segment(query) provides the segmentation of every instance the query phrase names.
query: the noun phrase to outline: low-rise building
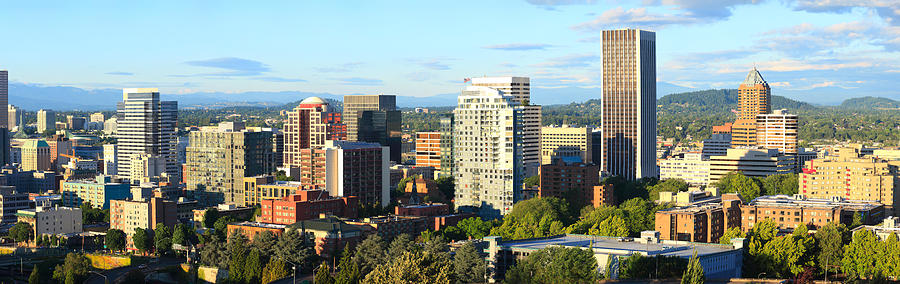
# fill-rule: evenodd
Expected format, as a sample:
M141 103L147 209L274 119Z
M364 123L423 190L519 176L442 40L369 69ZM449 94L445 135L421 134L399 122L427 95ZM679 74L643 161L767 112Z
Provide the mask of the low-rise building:
M714 200L708 200L681 207L676 207L657 211L655 215L655 228L660 234L660 239L682 241L709 243L716 243L729 227L741 227L741 219L740 200L729 198L720 199L715 197Z
M241 233L245 236L250 240L251 240L258 234L266 231L270 232L277 237L282 234L285 230L286 226L281 224L275 224L244 221L246 222L240 222L227 224L227 234L231 235L235 233Z
M129 182L123 182L119 179L103 175L99 175L93 180L80 180L66 181L62 183L62 201L64 206L71 207L78 207L84 202L89 202L94 208L106 209L110 208L110 201L126 199L132 197Z
M900 217L886 217L880 225L870 226L863 226L857 227L854 231L863 229L872 231L879 239L883 240L887 240L890 235L893 234L900 236Z
M841 223L849 225L853 222L854 215L858 215L862 224L873 224L885 218L883 205L876 202L847 200L838 197L827 199L808 198L800 193L794 196L780 195L758 197L748 204L741 206L741 226L744 231L749 231L755 223L767 219L775 221L780 229L787 231L791 231L798 226L809 225L820 227L832 222Z
M239 207L235 205L231 204L220 204L219 206L213 207L197 209L193 210L193 221L201 223L203 222L205 212L211 208L215 208L219 213L220 217L230 216L236 219L241 220L246 220L250 219L253 214L255 209L252 207Z
M610 279L618 279L618 271L606 271L609 266L617 267L620 259L628 257L636 253L645 256L662 256L677 257L687 260L696 252L707 280L714 279L723 279L740 278L742 274L743 239L734 239L733 244L710 244L663 240L659 238L659 233L652 231L642 232L641 238L626 238L604 237L568 234L542 238L508 241L504 241L498 236L490 236L483 239L488 244L486 250L490 262L488 270L492 272L495 280L504 278L506 271L518 261L525 258L530 254L541 249L557 246L592 250L601 272Z
M336 255L346 246L353 247L363 239L365 230L360 226L350 224L334 216L321 216L322 218L300 221L290 226L289 229L299 230L301 234L312 234L315 244L315 250L318 255L325 258L329 258Z
M300 190L289 196L285 197L280 200L263 200L261 203L261 214L257 220L264 223L270 223L288 225L304 220L314 219L323 214L332 215L347 218L356 218L357 214L358 200L355 196L345 197L330 197L327 192L322 190Z
M20 193L16 192L14 187L8 186L0 186L0 225L10 225L16 223L18 219L16 212L20 210L29 209L29 195L26 193Z
M355 225L368 228L385 239L391 239L402 234L408 234L411 236L416 236L429 229L428 222L431 218L416 216L380 216L376 217L363 218L362 220L349 220L345 223Z
M17 211L18 221L27 223L32 226L35 239L47 235L58 235L80 233L83 231L82 222L82 212L80 208L62 207L38 206L34 209L23 209Z

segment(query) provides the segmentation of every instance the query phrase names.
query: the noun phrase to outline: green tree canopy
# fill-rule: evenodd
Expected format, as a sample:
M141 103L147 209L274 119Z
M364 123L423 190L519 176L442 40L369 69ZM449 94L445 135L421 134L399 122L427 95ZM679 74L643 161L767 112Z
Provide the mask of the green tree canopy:
M107 248L113 251L121 251L125 249L126 243L126 237L125 233L121 230L117 229L109 229L105 237L105 244Z
M659 192L676 192L686 191L689 189L689 185L682 179L668 179L659 182L656 184L648 187L649 191L649 196L650 200L659 200Z
M457 280L462 283L477 283L485 281L486 264L481 254L475 246L473 242L467 242L457 250L455 256L453 259L453 267Z
M204 212L203 221L202 223L205 228L214 228L215 223L217 222L220 217L220 214L217 208L209 208Z
M142 252L149 252L152 248L153 239L151 235L145 230L141 228L136 228L134 233L132 237L133 246Z
M744 200L753 200L761 195L760 185L752 178L746 176L739 172L730 172L713 185L717 188L720 193L739 193Z
M568 205L564 200L552 197L546 198L540 197L518 202L514 205L512 211L504 217L502 225L491 230L491 235L497 235L510 240L550 236L563 233L565 224L570 223L571 218Z
M395 258L388 263L380 265L365 277L362 283L452 283L453 272L452 264L448 259L432 254L421 251L404 251L401 255Z
M17 222L9 231L9 236L17 242L23 242L30 241L34 236L34 232L32 227L30 224L23 222Z

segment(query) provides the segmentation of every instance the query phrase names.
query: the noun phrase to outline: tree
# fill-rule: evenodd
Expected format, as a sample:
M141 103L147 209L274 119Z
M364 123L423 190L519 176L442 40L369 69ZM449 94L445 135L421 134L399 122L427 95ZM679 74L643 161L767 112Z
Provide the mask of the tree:
M524 179L524 184L525 182L526 186L531 187L539 186L540 184L540 175L536 175L534 176L528 177Z
M513 240L549 236L556 235L564 232L564 224L568 224L571 219L568 204L562 199L551 197L540 197L519 202L514 205L512 211L504 217L502 225L491 230L491 235L497 235L509 240Z
M455 196L455 187L454 178L451 176L443 176L436 179L435 183L438 189L444 196L452 199L453 196Z
M27 223L23 222L17 222L9 231L9 236L17 242L26 242L30 240L34 237L34 232L31 225Z
M122 230L116 229L109 229L105 237L105 244L107 248L113 251L121 251L125 249L126 242L126 238L125 234Z
M314 283L321 284L334 284L335 281L330 272L329 273L330 268L324 260L316 269L314 279Z
M351 252L349 246L345 246L338 267L337 273L334 278L336 284L352 284L359 283L362 277L360 273L359 266L353 262Z
M276 241L275 237L273 233L269 231L264 231L255 235L253 239L252 245L255 249L260 251L264 255L273 255L275 249Z
M306 240L305 236L300 233L297 229L290 228L280 235L274 246L273 255L278 258L294 263L298 265L297 269L304 271L311 271L314 266L314 262L317 256L314 251L310 242Z
M410 235L404 233L394 238L388 247L388 256L390 259L394 259L402 255L406 252L413 252L418 251L418 247L411 237Z
M40 265L36 264L35 264L33 268L32 272L29 276L28 281L29 284L38 284L42 283L41 278Z
M205 228L214 228L214 226L216 222L220 218L220 214L217 208L208 208L204 213L203 221L202 223Z
M68 253L63 264L56 266L53 272L53 279L60 283L72 284L81 283L86 277L91 266L90 261L84 255L73 253Z
M763 187L763 193L766 195L775 195L779 194L788 195L792 195L797 193L799 188L798 181L798 175L793 173L789 174L783 174L769 175L762 179L761 183Z
M682 179L668 179L657 183L657 184L648 187L649 191L649 200L659 200L659 192L673 192L675 193L689 190L689 185Z
M160 255L167 253L171 251L172 245L172 232L169 227L162 223L158 223L155 230L153 235L154 241L154 246Z
M132 236L132 240L134 247L141 251L142 253L146 253L152 249L152 236L149 235L145 229L140 228L136 228L134 233Z
M476 283L483 282L485 279L486 266L482 256L475 246L473 242L467 242L457 250L453 262L453 269L458 281L464 283Z
M243 278L246 283L259 283L262 275L263 269L263 261L259 251L255 249L251 249L249 254L245 260L245 267L243 271Z
M263 275L261 281L261 283L265 284L270 283L275 281L286 277L291 274L287 268L285 262L273 256L266 265L263 270Z
M355 254L353 259L357 266L359 266L361 275L367 275L379 265L387 262L388 255L385 252L387 248L382 238L377 234L371 234L364 240L357 245Z
M697 251L695 250L692 255L688 263L687 268L684 273L681 280L681 284L701 284L705 282L705 275L703 267L701 265L697 256Z
M589 230L589 235L605 236L620 237L625 237L629 235L628 227L623 219L617 216L611 216L597 224Z
M869 230L860 230L853 233L852 239L850 243L844 246L844 251L841 264L842 270L852 278L871 278L876 275L877 269L877 259L880 243L874 234Z
M227 233L227 224L232 223L237 221L234 217L230 216L227 216L220 218L214 223L213 227L215 231L215 232L221 236L225 236Z
M752 200L760 196L761 191L759 186L754 179L746 176L739 172L730 172L716 183L713 185L722 193L739 193L744 200Z
M190 240L190 236L193 232L185 224L179 223L174 226L172 239L172 243L182 245L187 245Z
M507 271L505 283L590 283L595 282L601 277L597 271L598 265L594 256L593 252L579 248L565 247L558 247L554 246L533 252Z
M846 227L842 224L832 222L825 225L816 232L814 237L817 241L820 251L818 255L818 264L827 274L832 266L833 267L840 265L843 253L843 236L847 231Z
M365 277L362 283L450 283L452 280L451 270L452 272L451 264L448 260L439 257L435 255L418 251L405 251L403 254L395 258L388 263L380 265Z
M725 232L719 239L719 243L722 244L729 244L731 243L731 239L736 238L746 238L746 234L742 231L740 227L731 227L733 228L728 228Z
M228 263L229 263L228 250L223 242L219 238L217 235L211 234L199 249L201 263L207 266L213 266L222 269L226 268Z
M449 238L454 240L471 239L480 239L489 234L493 226L491 222L484 221L479 217L472 217L459 221L456 226L451 226L444 229L445 235Z

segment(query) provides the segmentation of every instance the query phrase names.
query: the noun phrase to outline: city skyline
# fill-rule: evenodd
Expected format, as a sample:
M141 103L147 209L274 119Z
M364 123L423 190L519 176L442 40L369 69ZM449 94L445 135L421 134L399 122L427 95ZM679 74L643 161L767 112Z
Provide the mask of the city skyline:
M10 83L102 89L136 87L158 87L163 94L301 91L341 94L361 93L366 94L390 93L417 97L459 93L463 77L520 75L532 77L535 101L561 89L573 88L570 92L595 92L599 98L599 29L634 27L656 31L661 42L658 53L660 90L732 88L736 77L755 65L765 72L776 94L807 101L815 93L818 103L835 103L844 97L877 96L900 98L895 94L898 59L898 4L874 1L864 8L838 2L770 1L745 5L746 0L696 4L682 1L665 1L671 5L637 5L599 1L508 1L485 3L413 3L398 7L375 2L328 3L252 5L231 4L212 8L202 4L177 4L170 2L118 5L78 5L62 2L46 7L28 3L14 3L0 15L2 25L22 27L8 32L7 37L29 39L0 46L0 69L11 70ZM475 10L513 17L458 17ZM761 21L756 15L763 13L775 21ZM142 11L138 18L132 11Z

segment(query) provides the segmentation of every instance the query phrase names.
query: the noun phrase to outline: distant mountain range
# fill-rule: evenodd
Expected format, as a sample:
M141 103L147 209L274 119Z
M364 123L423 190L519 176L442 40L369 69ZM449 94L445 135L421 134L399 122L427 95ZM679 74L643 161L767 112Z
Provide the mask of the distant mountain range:
M9 103L31 111L43 108L63 111L76 110L88 111L101 110L112 110L122 97L122 89L98 89L90 90L73 87L59 86L46 86L33 84L9 83ZM180 108L186 109L240 106L258 106L265 107L278 106L291 102L299 101L307 97L314 96L341 101L344 94L321 93L297 91L283 91L281 92L244 92L240 93L204 92L181 94L162 94L163 100L177 100ZM657 84L659 96L658 104L727 105L737 104L737 94L735 89L695 91L689 88L667 83L661 82ZM533 103L547 106L586 102L600 98L600 88L565 87L563 88L535 88L531 90ZM456 105L458 93L450 93L424 97L402 96L398 99L398 107L431 107ZM900 109L900 102L891 99L876 97L846 99L839 107L858 109ZM816 108L812 104L773 95L773 108Z

